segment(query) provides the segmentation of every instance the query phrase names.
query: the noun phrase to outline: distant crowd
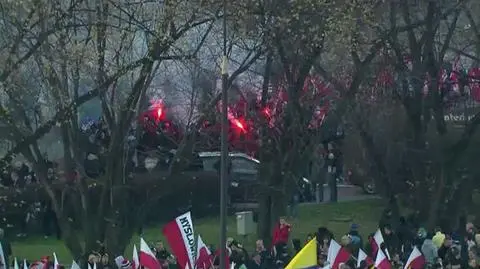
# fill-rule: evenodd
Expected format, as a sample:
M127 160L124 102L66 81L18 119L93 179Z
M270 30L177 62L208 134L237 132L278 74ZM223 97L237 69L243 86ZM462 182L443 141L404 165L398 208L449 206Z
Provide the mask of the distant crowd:
M421 227L411 220L403 217L394 221L390 211L386 210L380 221L377 233L381 233L383 243L375 250L376 238L372 232L365 241L360 234L361 226L352 223L350 230L337 239L342 248L348 251L350 258L338 265L334 269L376 268L373 260L367 257L375 257L377 251L381 251L388 256L389 268L404 269L408 258L414 248L420 250L424 258L424 268L480 268L480 236L477 232L477 228L471 223L454 230L443 230L439 228L430 231ZM325 227L321 227L314 233L310 234L303 240L290 238L291 231L295 228L287 222L285 218L281 218L275 227L272 236L270 246L265 245L263 240L257 240L252 252L249 253L241 243L233 238L228 238L226 248L228 256L227 264L234 264L234 269L283 269L308 241L317 238L317 268L329 268L328 259L330 245L334 238L334 234ZM99 268L107 268L132 269L132 264L127 260L117 264L113 262L103 248L89 256L89 262L92 266L96 263ZM169 252L162 242L153 243L151 248L161 265L161 269L172 268L178 268L175 257ZM219 269L219 249L209 245L212 264L207 269ZM4 239L2 231L0 241L4 247L5 256L7 260L13 256L9 243ZM360 250L368 256L362 261L358 260ZM396 227L392 223L397 223ZM413 267L408 268L417 269Z
M12 163L13 164L1 168L0 179L0 187L9 188L23 188L27 185L37 183L37 177L30 164L21 161L17 161ZM57 175L56 170L58 166L55 162L47 161L47 180L53 181L57 179Z

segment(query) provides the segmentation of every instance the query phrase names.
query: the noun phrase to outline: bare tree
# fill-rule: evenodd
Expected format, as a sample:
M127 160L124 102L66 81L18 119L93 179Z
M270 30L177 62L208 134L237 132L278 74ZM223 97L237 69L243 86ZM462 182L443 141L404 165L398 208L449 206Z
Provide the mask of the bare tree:
M389 19L391 29L397 28L400 23L411 25L421 22L421 27L411 28L408 31L391 35L386 39L388 45L384 55L384 61L376 63L383 66L376 71L385 71L385 66L391 66L390 72L397 78L396 83L380 87L372 82L355 104L360 110L354 110L352 121L358 130L368 155L374 166L372 170L387 197L394 198L403 190L408 190L408 199L413 199L412 207L418 210L430 227L436 226L444 211L462 213L458 208L468 200L466 190L472 188L470 177L464 178L459 171L465 169L465 165L459 165L475 132L478 121L478 114L472 117L466 125L462 135L458 135L459 129L446 122L444 117L450 104L466 98L464 90L466 79L456 67L448 76L457 76L458 80L442 80L441 73L445 71L445 63L455 62L455 55L466 55L470 60L474 60L464 43L464 50L453 45L460 40L464 40L464 26L458 23L468 19L468 13L461 10L473 8L471 1L460 1L456 3L440 3L433 1L421 3L413 10L406 1L399 3L390 3L388 8L390 12ZM378 116L383 113L384 120L378 119L382 126L377 125L371 120L373 114ZM397 124L389 128L385 121L391 122L392 111L396 111L395 117ZM441 206L441 201L452 201L446 206ZM385 108L382 103L390 104L390 109ZM457 199L460 192L465 199ZM386 133L395 134L386 139ZM402 132L394 131L403 126ZM454 222L459 218L449 218ZM426 196L430 202L425 204Z
M139 101L145 94L160 65L163 61L193 58L204 42L205 37L188 47L177 48L176 44L184 39L191 29L204 25L201 36L208 35L217 16L203 7L187 1L155 3L121 3L100 0L83 2L77 6L65 7L63 2L59 1L41 3L32 13L39 18L51 18L58 21L58 30L45 38L32 54L32 59L27 63L36 66L34 74L40 77L43 92L49 97L51 107L55 107L52 117L38 126L34 126L22 103L15 101L22 96L10 95L8 102L14 104L12 112L19 116L16 121L5 119L16 140L16 145L3 159L20 152L32 163L42 186L48 195L59 220L65 243L75 258L85 261L89 253L98 247L97 242L102 242L112 256L122 253L139 224L142 205L147 202L136 190L141 182L132 181L126 178L124 168L126 160L120 157L125 154L125 139L136 114L135 110ZM46 162L37 141L55 125L60 125L67 175L81 168L83 154L79 139L79 128L77 107L98 96L100 100L109 140L104 146L106 171L100 186L93 188L92 182L84 174L60 188L47 180ZM160 182L147 188L150 196L162 195L167 189L158 192L157 187L166 185ZM40 33L48 31L49 21L41 20L35 24ZM177 180L167 191L174 190L185 184L185 180ZM80 94L80 87L85 83L92 85L91 90L84 94ZM78 225L84 238L80 238L73 224ZM24 37L18 44L28 44L30 37ZM19 81L12 79L10 83L20 88ZM131 86L124 82L132 81Z

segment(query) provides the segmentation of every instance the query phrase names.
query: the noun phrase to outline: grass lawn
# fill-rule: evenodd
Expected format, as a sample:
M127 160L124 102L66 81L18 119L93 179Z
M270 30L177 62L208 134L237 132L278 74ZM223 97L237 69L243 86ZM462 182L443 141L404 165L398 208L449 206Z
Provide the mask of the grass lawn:
M383 208L381 200L374 200L370 200L350 202L343 202L338 204L304 205L300 206L298 220L289 220L293 226L291 239L297 238L302 241L306 238L307 234L315 231L319 227L324 226L330 229L337 237L347 233L352 222L360 225L360 231L365 238L368 233L374 232L377 226ZM31 238L16 242L12 242L13 253L19 259L36 260L43 256L48 255L55 252L61 263L67 264L71 264L71 256L68 251L64 246L62 241L58 241L54 239L45 239L41 237ZM194 219L195 233L200 234L207 245L210 244L218 245L219 239L219 218L209 218L207 219ZM152 242L163 239L161 232L162 225L159 225L145 229L144 238L147 242ZM235 238L240 242L248 249L252 249L256 238L254 234L245 238ZM230 217L227 230L230 237L236 237L236 225L234 217ZM131 259L133 243L139 244L139 238L136 236L127 250L126 257Z

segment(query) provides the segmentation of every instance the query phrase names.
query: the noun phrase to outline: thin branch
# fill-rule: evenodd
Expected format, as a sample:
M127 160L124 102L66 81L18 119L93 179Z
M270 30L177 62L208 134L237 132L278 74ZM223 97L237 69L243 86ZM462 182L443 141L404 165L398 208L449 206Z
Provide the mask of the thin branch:
M449 47L454 34L457 23L460 13L460 9L456 11L453 19L450 25L449 24L447 35L444 42L439 54L439 58L438 60L441 64L444 60L444 58L447 51Z

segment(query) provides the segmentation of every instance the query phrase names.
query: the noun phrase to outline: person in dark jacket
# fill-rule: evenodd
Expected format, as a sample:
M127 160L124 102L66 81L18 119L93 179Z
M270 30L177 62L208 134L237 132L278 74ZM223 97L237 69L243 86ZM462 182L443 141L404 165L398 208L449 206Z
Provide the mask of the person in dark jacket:
M383 227L382 232L385 244L385 246L391 254L392 253L399 253L400 249L400 246L398 238L391 226L387 224Z
M403 253L402 259L408 259L408 255L410 254L413 249L414 239L414 234L412 230L412 227L407 223L406 219L403 216L399 218L399 226L397 230L397 236L399 241L400 249L403 249L402 255Z
M447 254L451 248L453 243L453 241L450 235L446 235L445 239L442 245L438 250L438 257L445 261L447 257Z
M392 225L392 211L388 208L386 208L383 212L379 222L379 228L383 230L384 227L388 225L389 226L391 227Z
M252 255L252 258L249 263L248 262L247 268L252 269L261 269L266 268L266 265L264 264L262 264L262 259L260 254L256 252Z
M52 202L50 201L46 201L44 205L43 220L43 226L45 239L52 235L52 227L54 231L58 240L59 239L61 238L61 232L57 217L55 212L52 206Z

